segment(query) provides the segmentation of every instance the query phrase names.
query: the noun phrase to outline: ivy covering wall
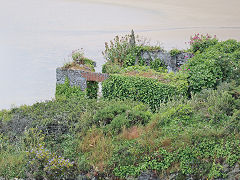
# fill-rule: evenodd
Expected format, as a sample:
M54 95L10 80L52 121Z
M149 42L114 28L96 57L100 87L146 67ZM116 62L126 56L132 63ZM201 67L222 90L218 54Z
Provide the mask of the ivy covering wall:
M71 88L70 83L70 82L68 78L66 78L64 84L57 84L56 87L55 97L56 99L61 98L68 98L77 97L81 97L85 95L85 92L81 90L81 88L77 86L72 86Z
M111 99L115 98L124 99L130 99L136 101L140 101L144 103L149 105L154 112L158 107L161 102L166 102L169 98L175 95L180 94L177 87L172 85L162 83L155 79L149 78L132 76L116 75L110 75L110 77L102 83L102 93L104 98Z
M87 81L87 87L85 91L82 91L80 87L76 86L70 86L70 82L68 78L67 77L64 84L57 84L56 86L56 90L55 95L56 99L61 98L67 98L78 97L82 97L86 95L87 97L91 99L95 99L97 98L98 86L98 82L91 81Z

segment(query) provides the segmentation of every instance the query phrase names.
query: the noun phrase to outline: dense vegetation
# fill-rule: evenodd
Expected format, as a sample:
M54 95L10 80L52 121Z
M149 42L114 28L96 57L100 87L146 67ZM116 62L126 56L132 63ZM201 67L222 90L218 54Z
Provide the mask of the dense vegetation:
M13 178L62 179L67 178L71 179L81 178L83 174L90 178L94 176L100 179L110 178L115 179L137 178L144 171L166 179L186 179L191 178L196 179L239 178L240 148L240 84L239 80L240 58L240 43L234 40L220 42L204 37L202 41L197 39L198 49L191 45L194 56L176 73L168 74L163 71L157 71L145 66L134 66L126 67L119 65L119 71L108 80L104 86L112 91L104 91L104 97L97 100L86 98L83 92L69 91L64 94L64 86L59 88L62 93L54 100L35 104L31 106L23 106L9 110L0 111L0 176L9 179ZM161 98L160 94L165 92L158 92L158 86L163 86L167 92L172 91L172 87L183 93L176 93L169 98L164 97L165 101L154 101L149 94L156 95L157 99ZM157 103L153 109L152 102ZM215 43L204 42L209 40ZM114 100L113 95L119 98ZM139 93L135 94L137 88Z

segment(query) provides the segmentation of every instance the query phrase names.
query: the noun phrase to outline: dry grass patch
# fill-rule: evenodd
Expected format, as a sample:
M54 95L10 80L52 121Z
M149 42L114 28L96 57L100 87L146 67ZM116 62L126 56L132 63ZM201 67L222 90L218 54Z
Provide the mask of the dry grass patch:
M134 126L128 129L124 127L121 134L118 136L122 139L129 140L131 140L139 138L143 131L140 127Z
M101 130L96 128L92 128L92 129L88 131L86 135L81 142L80 145L81 152L86 153L88 153L88 156L90 164L94 167L95 171L104 172L102 171L106 168L108 160L111 158L113 150L112 138L104 135L102 131Z

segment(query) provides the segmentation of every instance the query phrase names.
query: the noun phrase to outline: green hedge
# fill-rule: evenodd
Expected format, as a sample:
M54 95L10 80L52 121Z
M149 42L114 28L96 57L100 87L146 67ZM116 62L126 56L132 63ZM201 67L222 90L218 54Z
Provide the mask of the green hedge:
M154 112L158 107L161 102L166 102L169 98L175 95L180 94L177 87L176 86L160 83L158 80L149 78L132 76L116 75L110 75L110 77L102 83L102 89L103 97L109 99L117 98L122 99L130 99L136 101L140 101L144 103L149 105Z

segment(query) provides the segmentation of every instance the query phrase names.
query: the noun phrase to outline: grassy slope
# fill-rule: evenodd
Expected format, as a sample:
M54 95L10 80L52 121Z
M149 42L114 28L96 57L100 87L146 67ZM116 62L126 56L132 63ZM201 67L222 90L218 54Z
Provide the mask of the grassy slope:
M165 178L171 174L176 179L185 179L191 177L195 179L206 178L239 178L239 172L229 174L240 161L240 97L240 87L238 81L239 60L239 42L227 41L229 42L217 44L214 51L211 47L207 53L195 56L186 66L190 67L193 75L187 78L191 86L197 93L190 98L177 97L171 101L159 105L160 109L154 113L150 111L149 107L139 102L110 100L112 101L87 99L81 95L77 97L66 98L62 96L53 101L37 103L32 106L24 106L7 111L0 111L0 176L10 179L15 177L44 178L50 179L63 178L75 178L80 174L86 174L90 176L105 176L123 178L139 176L143 171L150 171ZM194 76L194 71L198 71L198 67L208 75L208 79L203 76ZM204 89L197 83L203 83L207 87L215 88ZM220 74L217 82L214 78L216 74ZM230 63L229 66L222 66L222 63ZM225 56L219 56L215 53L221 53ZM212 71L213 66L219 67ZM221 79L228 82L220 83ZM207 63L212 63L210 69ZM200 78L201 82L194 80ZM201 63L196 63L201 61L207 64Z

